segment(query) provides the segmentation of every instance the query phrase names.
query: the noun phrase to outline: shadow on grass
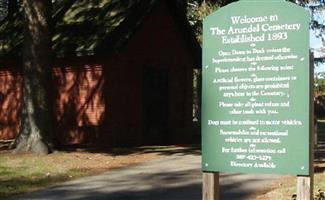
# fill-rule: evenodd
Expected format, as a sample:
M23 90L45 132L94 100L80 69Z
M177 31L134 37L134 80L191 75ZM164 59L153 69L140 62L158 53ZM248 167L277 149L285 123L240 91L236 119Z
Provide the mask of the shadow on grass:
M41 174L37 173L27 176L21 175L16 172L17 171L7 167L0 166L0 199L19 194L33 191L51 186L52 186L56 183L61 183L71 179L72 176L83 174L82 169L74 169L70 170L64 174L60 175L51 176L50 174ZM22 171L23 174L23 168Z
M132 147L110 148L93 147L77 145L75 146L64 146L59 148L59 151L68 152L76 152L76 151L92 153L99 153L106 154L111 156L126 155L138 153L156 153L159 155L167 155L165 156L178 154L181 155L201 155L201 148L200 146L195 144L196 145L181 145L159 146L150 146Z
M117 147L113 148L101 147L85 145L79 145L59 146L57 149L58 152L64 152L69 153L74 152L78 152L97 153L106 154L110 156L117 156L134 154L139 153L156 153L159 155L173 155L177 154L186 155L201 155L201 146L198 144L193 144L191 145L179 145L157 146L150 146L128 147ZM10 152L9 147L9 143L0 143L0 153L4 152L6 153Z

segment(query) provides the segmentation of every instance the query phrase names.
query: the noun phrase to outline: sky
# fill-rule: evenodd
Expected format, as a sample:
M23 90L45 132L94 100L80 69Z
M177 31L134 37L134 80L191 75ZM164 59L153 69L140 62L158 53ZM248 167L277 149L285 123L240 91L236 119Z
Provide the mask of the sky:
M313 50L314 48L314 56L317 57L321 57L321 56L325 54L323 52L322 54L319 50L323 48L323 45L321 39L316 37L314 33L315 32L311 30L310 33L310 46Z
M324 49L324 45L321 38L317 38L316 35L316 33L312 30L310 30L310 47L313 51L314 53L314 57L320 57L325 56L325 55L324 51L322 54L321 50ZM314 14L315 19L317 19L319 23L324 24L325 22L325 11L322 11L319 13ZM324 72L325 72L325 64L321 64L315 67L315 73Z
M310 46L312 50L313 48L314 56L315 58L325 56L323 52L322 54L320 51L324 47L321 39L314 36L316 35L314 33L311 29L310 34ZM316 66L315 67L315 73L324 72L325 70L325 64L323 63L324 64L320 64Z

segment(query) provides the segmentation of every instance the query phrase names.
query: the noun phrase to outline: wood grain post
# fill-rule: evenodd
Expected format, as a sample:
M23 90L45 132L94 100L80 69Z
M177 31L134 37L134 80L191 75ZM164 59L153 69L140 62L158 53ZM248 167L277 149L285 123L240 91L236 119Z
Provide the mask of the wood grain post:
M219 200L219 172L203 172L203 185L202 200Z
M297 179L297 200L313 200L313 175L309 176L298 176Z

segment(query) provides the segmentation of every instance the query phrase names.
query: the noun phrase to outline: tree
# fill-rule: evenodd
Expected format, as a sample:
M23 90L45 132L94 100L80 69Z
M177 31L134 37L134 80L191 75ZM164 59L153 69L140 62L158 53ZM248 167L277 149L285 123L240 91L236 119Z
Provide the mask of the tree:
M304 7L310 11L311 19L310 24L310 28L315 36L320 39L323 44L321 48L315 49L311 49L313 53L320 55L322 56L319 56L315 57L315 60L316 64L323 63L325 62L325 51L324 47L325 39L325 21L323 17L325 13L325 1L323 0L290 0L290 1L298 4Z
M314 95L315 97L320 96L324 96L325 92L325 72L321 72L316 75L315 74L314 81Z
M19 8L18 0L2 0L4 1L0 1L0 21L6 18L6 17L9 18L10 21L14 15L18 12Z
M51 84L51 27L51 0L22 0L23 11L24 15L24 31L23 54L23 104L21 118L21 131L14 144L16 151L32 151L38 154L45 154L49 153L49 147L53 147L52 114L52 105L50 101L50 97L49 88Z
M199 42L201 43L202 41L202 27L203 23L202 23L204 18L219 8L233 2L237 1L239 0L188 0L187 4L188 4L187 12L188 18L190 23L193 28Z
M8 11L7 15L9 19L13 17L14 15L18 10L18 0L8 0L8 4L7 7Z
M218 8L218 4L213 1L214 2L208 1L209 2L198 0L190 0L188 3L187 16L190 23L194 31L199 42L202 43L202 33L203 19Z
M1 21L6 17L7 13L7 7L5 1L1 2L0 3L0 21Z

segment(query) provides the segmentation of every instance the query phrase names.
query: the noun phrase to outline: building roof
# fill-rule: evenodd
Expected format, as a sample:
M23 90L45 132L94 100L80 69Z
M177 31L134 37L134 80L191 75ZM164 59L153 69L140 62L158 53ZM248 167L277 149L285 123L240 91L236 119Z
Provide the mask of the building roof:
M194 53L200 57L200 47L196 40L193 32L186 18L185 11L179 3L175 0L79 0L56 0L53 4L53 22L54 26L53 37L53 48L54 52L57 57L64 57L70 55L75 55L79 56L86 55L93 55L104 51L106 52L119 51L126 44L128 40L142 23L149 13L153 11L158 2L165 1L169 9L183 32L184 36ZM21 14L18 14L12 21L4 20L0 25L0 56L6 58L21 56L21 49L23 38L23 26Z

